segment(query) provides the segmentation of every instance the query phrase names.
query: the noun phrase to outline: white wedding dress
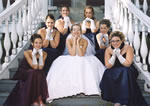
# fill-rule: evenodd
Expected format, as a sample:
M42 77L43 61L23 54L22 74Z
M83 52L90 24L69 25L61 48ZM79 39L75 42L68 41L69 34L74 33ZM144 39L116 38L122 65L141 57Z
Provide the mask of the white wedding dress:
M92 50L90 49L93 49L89 43L87 49L88 50L85 55L86 56L73 56L67 55L59 56L53 63L49 71L46 80L47 78L48 90L49 94L49 98L46 100L50 102L55 99L71 96L83 93L86 95L100 95L100 90L99 85L105 69L106 69L104 65L95 57ZM82 37L84 38L83 35Z

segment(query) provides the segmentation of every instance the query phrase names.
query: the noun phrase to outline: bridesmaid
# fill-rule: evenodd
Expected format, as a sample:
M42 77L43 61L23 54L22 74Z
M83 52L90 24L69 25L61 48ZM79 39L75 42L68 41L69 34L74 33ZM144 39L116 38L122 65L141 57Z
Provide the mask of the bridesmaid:
M21 63L16 74L15 73L14 79L18 81L15 87L10 94L5 102L3 106L35 106L39 105L41 106L45 106L44 101L48 98L48 94L46 78L45 73L43 70L43 69L47 55L48 54L41 49L42 45L42 39L40 35L36 34L35 34L31 36L31 43L32 41L33 50L30 49L25 51L24 54L24 58Z
M60 38L60 34L58 30L54 27L55 23L55 19L53 15L52 14L48 14L46 17L45 21L46 27L44 27L38 30L38 34L40 34L42 38L43 44L43 50L47 52L48 55L46 61L47 64L45 65L44 69L46 72L47 74L49 69L49 68L54 60L59 56L59 50L58 52L57 48L59 44Z
M100 22L100 34L99 32L96 36L96 40L98 44L98 48L97 46L98 50L97 50L95 55L104 65L104 56L105 50L109 45L109 38L110 30L111 22L107 19L102 19Z
M138 71L137 73L137 71L132 64L133 64L134 51L132 47L124 43L125 38L124 37L123 33L118 31L116 31L110 34L110 39L111 43L110 46L106 49L105 56L105 64L107 68L104 73L102 80L100 84L100 89L101 87L102 94L101 94L103 99L109 101L113 102L115 105L113 106L121 106L119 105L126 106L148 106L146 102L143 97L139 87L136 81Z
M98 31L99 27L99 21L96 20L94 16L94 10L92 6L86 6L84 9L84 19L81 26L82 26L82 33L92 42L90 42L93 46L94 49L95 47L95 36Z
M59 47L57 47L60 52L61 55L64 51L66 43L66 39L70 32L70 27L71 29L72 24L74 24L74 21L70 18L69 14L70 16L70 11L69 7L65 6L62 6L60 10L61 17L60 15L59 17L56 21L55 26L58 30L60 33L60 42L58 46Z

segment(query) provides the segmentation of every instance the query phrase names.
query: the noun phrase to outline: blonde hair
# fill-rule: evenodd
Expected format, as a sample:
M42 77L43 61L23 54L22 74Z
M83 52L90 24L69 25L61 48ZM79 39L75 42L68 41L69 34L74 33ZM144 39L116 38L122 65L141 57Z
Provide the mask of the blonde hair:
M93 14L92 13L93 17L92 17L94 20L94 16L95 12L94 14L94 8L91 6L89 5L85 7L84 10L84 18L86 18L85 14L86 10L87 9L91 9Z

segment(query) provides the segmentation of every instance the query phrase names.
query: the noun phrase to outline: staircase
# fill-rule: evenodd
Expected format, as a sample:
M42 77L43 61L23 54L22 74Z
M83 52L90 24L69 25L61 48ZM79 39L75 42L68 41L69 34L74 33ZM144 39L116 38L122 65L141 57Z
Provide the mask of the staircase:
M100 96L93 95L91 96L78 95L76 96L65 98L55 100L51 103L47 103L47 106L113 106L113 104L109 102L104 101ZM10 71L10 79L6 79L4 80L0 80L0 106L2 105L7 98L10 93L14 87L17 81L11 80L9 80L14 77L13 76L17 70L17 68L13 68L8 71ZM144 97L147 102L148 102L149 106L150 106L150 93L144 91L144 81L142 80L137 80L138 83L142 91ZM21 59L17 60L20 61L20 60Z
M96 95L90 96L78 95L76 96L65 98L55 100L51 103L47 103L47 106L113 106L113 104L109 102L104 101L100 96L94 96ZM14 87L17 81L11 80L16 72L17 71L17 67L9 69L10 75L10 79L6 79L0 80L0 106L2 106L2 105L7 98L10 93ZM72 19L76 22L81 22L83 19L83 13L85 4L82 4L83 2L83 0L77 0L75 1L78 2L79 6L77 5L74 6L70 8L71 15ZM144 91L144 81L142 80L137 80L138 83L142 91L144 97L150 106L150 93ZM97 20L101 20L104 16L104 7L102 6L100 7L94 7L95 13L95 17ZM55 17L56 20L59 15L59 13L58 8L54 8L56 9L50 10L48 12L53 14ZM21 59L18 59L18 63L19 63ZM79 2L81 1L81 3Z

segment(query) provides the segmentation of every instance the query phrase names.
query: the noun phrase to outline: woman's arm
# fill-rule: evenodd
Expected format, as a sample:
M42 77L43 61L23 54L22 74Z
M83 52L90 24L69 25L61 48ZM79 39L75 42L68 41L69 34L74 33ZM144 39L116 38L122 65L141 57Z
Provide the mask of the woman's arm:
M78 56L84 56L87 48L88 42L85 40L81 38L78 38L77 41L77 49L78 53L77 51ZM83 43L82 45L81 47L81 43Z
M134 51L132 47L128 45L127 49L126 54L125 62L123 64L124 66L129 67L133 62L134 55Z
M47 53L43 51L43 65L39 65L39 69L42 70L45 64L45 61L47 57Z
M50 40L50 44L52 48L57 48L58 45L60 41L60 34L56 29L55 32L52 33L55 34L51 36L53 36L53 40Z
M46 29L42 28L38 30L38 34L40 34L42 38L43 44L44 49L45 48L48 47L49 43L49 41L50 40L46 39Z
M66 40L66 46L67 44L68 51L71 56L75 56L76 54L76 45L77 41L75 37L74 36L72 40L71 38Z
M108 47L105 52L105 57L104 55L105 61L105 65L107 68L111 68L114 64L116 59L116 57L113 53L113 52L110 47Z
M32 65L32 58L31 54L32 56L32 51L30 50L28 50L24 52L24 54L25 58L30 66L34 69L38 69L38 64L34 65L33 63Z
M64 28L64 21L58 20L56 20L55 25L55 26L62 35L65 35L67 33L68 29L69 28Z

